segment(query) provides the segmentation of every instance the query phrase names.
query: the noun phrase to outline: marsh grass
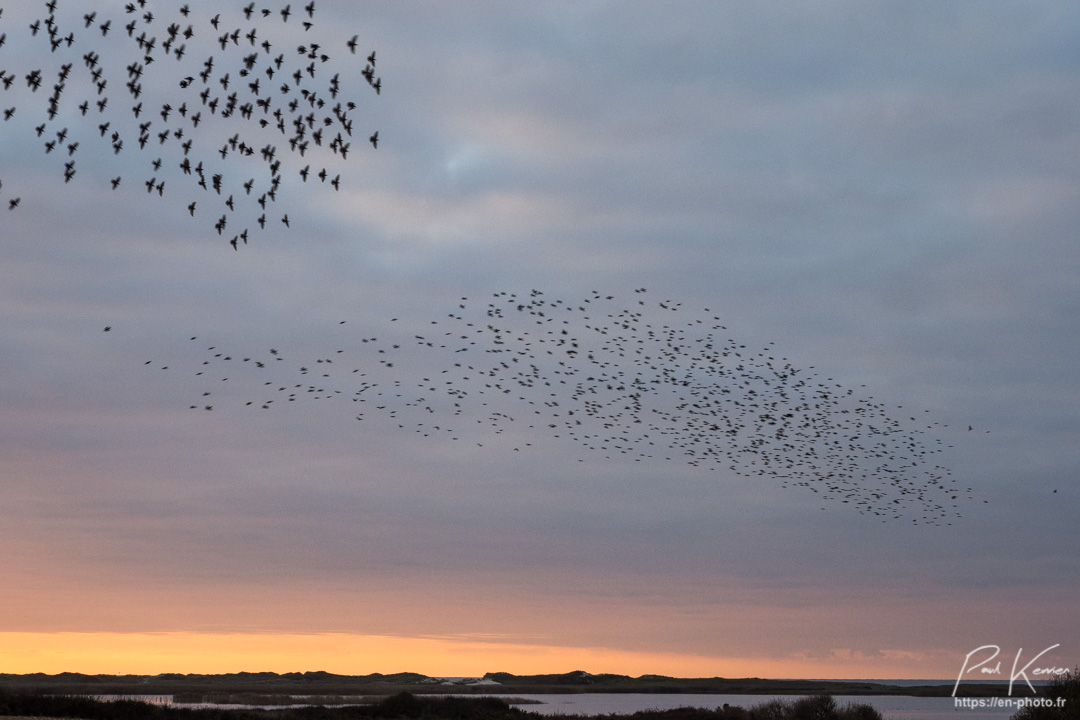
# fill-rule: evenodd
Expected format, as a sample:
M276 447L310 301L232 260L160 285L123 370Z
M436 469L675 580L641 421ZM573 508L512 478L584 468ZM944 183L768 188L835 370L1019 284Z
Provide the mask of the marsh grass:
M863 703L849 703L839 707L832 695L814 695L788 701L776 700L752 706L747 713L748 720L882 720L881 714L870 705Z
M106 701L86 697L25 693L0 692L0 717L29 718L63 718L77 720L398 720L402 719L447 720L527 720L538 717L512 707L502 699L491 697L427 697L401 693L367 704L332 707L321 705L267 709L183 708L125 699Z
M309 696L304 700L329 699L333 703L268 709L184 708L128 700L103 701L90 698L36 693L0 693L0 720L40 718L83 720L584 720L578 715L541 716L510 705L506 699L487 696L419 696L404 692L387 697L372 698L365 704L339 706L344 696ZM839 707L831 695L812 695L789 701L775 700L750 707L725 706L712 709L683 707L666 710L647 710L625 715L612 714L591 716L591 720L882 720L881 714L869 705L854 703ZM200 696L197 702L207 702L210 697L219 702L225 697L230 704L238 700L245 704L274 704L262 701L275 696L244 695ZM295 702L296 697L276 696L279 701Z

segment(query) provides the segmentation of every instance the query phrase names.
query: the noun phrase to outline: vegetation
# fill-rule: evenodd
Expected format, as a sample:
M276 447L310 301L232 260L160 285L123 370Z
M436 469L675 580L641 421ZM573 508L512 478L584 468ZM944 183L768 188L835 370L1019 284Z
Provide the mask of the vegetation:
M636 712L630 715L605 715L593 716L588 720L882 720L880 713L868 704L849 704L839 708L831 695L814 695L791 701L775 700L755 705L748 710L738 706L725 705L715 709L684 707L667 710L650 710ZM544 720L582 720L581 716L563 716L549 716Z
M243 673L226 676L154 676L155 684L140 676L0 676L0 720L35 718L65 718L73 720L583 720L578 716L542 716L511 706L505 699L481 695L436 697L406 691L384 694L385 689L408 684L419 693L445 692L451 688L435 684L427 677L413 674L358 676L338 676L325 673L297 673L282 675L271 673ZM509 686L528 692L627 692L647 686L654 692L683 692L739 688L744 692L776 692L775 681L710 679L684 680L653 675L637 678L576 672L563 675L523 676L495 673L486 676L500 684L452 688L456 694L466 690L507 692ZM715 709L682 707L669 710L648 710L626 715L597 715L591 720L882 720L879 711L861 702L838 706L832 694L816 693L788 701L774 700L746 708L726 705ZM1014 714L1010 720L1080 720L1080 668L1053 678L1028 705ZM156 688L155 694L177 694L186 701L210 701L265 705L286 704L295 693L305 695L311 706L262 709L185 708L126 699L107 701L95 700L87 695L152 693L148 686ZM334 694L311 692L330 687L364 688L367 692ZM277 688L278 697L249 691L254 688ZM805 681L794 681L784 694L797 694ZM224 694L227 687L248 688L249 692ZM11 687L11 679L22 679L21 687ZM327 706L345 702L360 703L341 707ZM191 691L206 688L205 695Z
M831 695L814 695L791 701L775 700L752 707L747 714L748 720L882 720L880 713L870 705L861 703L852 703L839 708Z
M533 716L512 707L501 699L490 697L455 697L433 698L401 693L373 703L340 707L314 706L262 710L258 709L180 708L131 700L102 701L86 697L47 695L39 693L0 693L0 716L51 718L68 718L82 720L402 720L525 720Z
M1080 668L1075 668L1071 671L1055 677L1050 681L1041 696L1050 702L1045 705L1030 705L1021 709L1012 716L1012 720L1080 720Z
M503 699L491 697L429 697L400 693L369 704L338 707L319 705L292 708L236 710L214 708L202 709L179 708L130 700L100 701L85 697L60 696L37 693L0 693L0 720L5 717L66 718L74 720L581 720L580 716L542 716L512 707ZM869 705L859 704L838 707L830 695L815 695L788 702L778 700L753 706L749 710L729 705L714 709L684 707L667 710L649 710L626 715L597 715L592 720L882 720L880 714Z

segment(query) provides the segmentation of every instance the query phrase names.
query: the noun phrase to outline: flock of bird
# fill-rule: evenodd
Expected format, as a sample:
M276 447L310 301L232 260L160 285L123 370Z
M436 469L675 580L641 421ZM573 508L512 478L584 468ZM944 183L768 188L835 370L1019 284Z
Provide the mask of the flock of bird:
M6 137L5 142L38 147L64 184L80 181L83 158L94 164L89 181L114 191L129 186L157 198L176 199L181 210L237 249L258 228L291 226L287 211L273 212L284 182L317 182L340 191L341 165L352 153L357 91L364 89L380 94L383 80L375 74L376 52L358 52L358 35L327 44L315 38L315 0L293 9L290 4L268 8L255 2L217 2L205 16L197 16L188 3L139 0L102 7L48 0L27 24L11 28L12 14L0 6L0 106L4 107L2 129L26 132L24 141ZM14 178L0 178L0 200L10 211L21 207ZM15 31L25 31L27 47L16 47ZM30 67L15 71L9 63L30 58ZM379 138L377 129L367 140L377 149ZM118 166L102 174L111 160Z
M241 353L210 346L194 375L207 384L193 410L233 402L265 410L311 400L334 401L362 423L385 422L426 437L492 446L491 436L508 437L517 452L544 434L575 443L588 452L640 462L680 460L698 468L777 480L881 517L937 524L959 515L957 500L970 497L932 457L944 449L937 423L885 405L779 357L770 345L756 352L729 338L716 315L686 316L679 303L649 302L640 288L633 303L595 293L574 303L549 298L537 290L521 295L501 291L480 305L462 298L453 312L430 323L425 334L357 338L340 328L341 345L316 357L297 358L277 347ZM105 8L50 0L22 27L32 50L27 53L9 38L11 16L0 6L0 103L6 128L25 130L64 184L80 181L83 157L95 164L88 179L114 191L129 186L157 198L177 198L182 209L236 249L269 222L290 227L288 212L272 212L286 179L341 189L340 165L351 153L356 102L348 92L361 88L381 93L375 53L358 52L358 36L329 45L314 39L315 0L301 6L264 7L256 2L221 3L201 18L185 3L125 2L110 16ZM12 212L21 206L11 178L0 178L0 200ZM113 177L98 167L123 154L125 172ZM27 70L12 71L9 62L32 57ZM349 66L328 65L339 51ZM47 58L56 66L48 70L36 59ZM377 130L367 140L377 149Z
M198 397L188 407L206 411L227 407L272 410L318 400L340 407L358 422L473 446L526 451L540 436L552 436L608 458L644 462L681 461L706 470L775 480L786 486L799 486L886 520L909 517L913 522L939 524L959 515L958 499L970 499L971 487L961 491L947 468L932 461L947 446L937 437L946 425L883 403L781 358L771 345L755 351L733 340L714 313L689 314L677 303L648 301L643 287L629 304L596 292L574 303L553 299L536 290L520 295L501 291L480 304L462 298L453 311L437 320L425 320L422 334L389 319L384 337L357 337L344 319L336 326L337 346L312 356L297 357L280 346L245 350L213 344L188 356ZM178 364L146 361L147 368L178 371Z

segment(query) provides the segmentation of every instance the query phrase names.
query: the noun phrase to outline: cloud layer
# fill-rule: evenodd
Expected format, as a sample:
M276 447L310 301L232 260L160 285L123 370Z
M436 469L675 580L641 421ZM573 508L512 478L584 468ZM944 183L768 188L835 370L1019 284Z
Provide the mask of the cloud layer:
M1076 593L1077 413L1078 165L1077 11L1066 3L817 3L808 7L717 4L495 3L394 3L319 7L313 30L348 63L347 38L377 52L383 87L355 109L358 136L337 193L283 172L280 197L293 222L255 234L241 253L186 213L187 200L152 197L140 186L154 156L93 151L97 127L75 113L54 122L83 137L71 183L34 134L41 97L26 88L24 73L70 61L86 76L75 50L50 53L27 30L47 9L8 3L0 17L0 66L19 75L0 103L18 110L0 129L0 470L6 498L0 506L7 631L254 631L421 635L499 634L515 642L722 657L827 657L839 647L873 658L888 650L936 658L932 675L988 640L1009 648L1061 643L1067 665L1080 641L1062 604ZM208 413L188 410L208 381L194 374L210 346L318 359L339 341L424 335L466 296L479 302L503 291L575 301L595 290L630 300L641 286L651 299L710 309L740 345L766 348L887 405L933 416L952 478L974 496L950 527L885 524L807 491L686 464L613 462L549 435L506 433L484 450L428 440L384 422L363 426L333 403L306 402L259 415L227 401ZM210 37L208 4L191 2L192 23ZM79 29L83 9L59 0L57 16ZM308 42L300 28L273 27L283 42ZM229 125L215 116L199 128L209 141ZM409 372L426 370L424 354L401 358ZM127 22L122 5L101 2L99 11ZM225 201L198 189L199 207ZM118 172L132 180L111 191L107 181ZM74 77L66 93L92 92ZM240 3L222 13L241 25ZM364 139L378 128L378 150Z

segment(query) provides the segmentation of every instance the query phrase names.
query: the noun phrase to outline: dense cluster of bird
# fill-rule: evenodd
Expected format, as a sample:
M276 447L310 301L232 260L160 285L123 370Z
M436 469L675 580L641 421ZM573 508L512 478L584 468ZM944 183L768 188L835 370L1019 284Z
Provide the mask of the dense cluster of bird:
M65 184L79 181L84 156L94 165L90 181L115 191L129 186L158 198L169 198L235 249L258 228L291 226L287 211L273 212L284 182L319 182L338 191L342 185L341 165L352 153L357 93L364 89L380 94L383 80L375 72L376 53L358 52L358 35L325 44L315 38L315 0L293 9L290 3L270 8L254 2L221 2L201 17L188 3L141 0L93 7L88 3L49 1L23 25L12 28L13 16L30 11L29 1L0 14L0 99L6 143L37 146ZM20 207L15 178L0 178L0 190L10 211ZM14 30L25 31L28 45L16 47ZM12 71L12 62L30 60L27 68ZM374 148L379 144L377 130L367 139ZM26 134L25 143L14 136L21 129ZM117 165L103 173L110 161Z
M562 438L606 458L644 462L683 461L697 467L796 485L888 520L909 516L915 523L941 523L958 514L960 495L969 500L971 489L960 491L949 470L931 460L947 446L937 436L945 425L893 408L782 358L771 345L755 351L733 339L714 313L686 313L679 303L648 301L642 287L630 304L596 292L574 303L550 298L536 290L521 295L502 291L480 304L462 298L453 311L437 320L425 320L421 334L392 318L379 337L356 337L345 319L335 327L337 347L314 356L298 358L280 346L231 350L215 343L189 357L199 397L189 408L208 411L226 406L270 410L308 401L331 401L362 423L383 422L429 438L524 450L542 435ZM147 367L178 371L177 364L146 361Z

